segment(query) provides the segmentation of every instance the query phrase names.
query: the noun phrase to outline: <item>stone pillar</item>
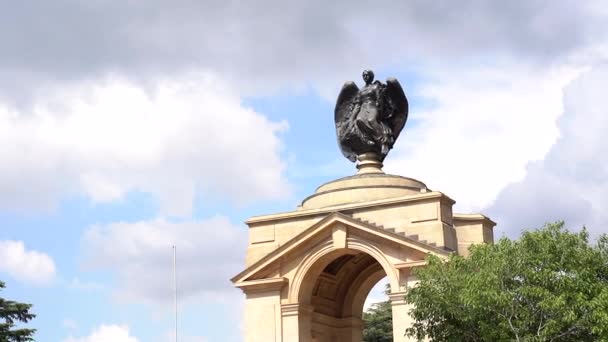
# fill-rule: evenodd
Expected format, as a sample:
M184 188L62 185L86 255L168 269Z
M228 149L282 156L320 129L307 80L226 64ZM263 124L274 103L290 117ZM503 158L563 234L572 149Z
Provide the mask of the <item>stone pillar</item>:
M409 304L405 301L405 297L406 291L400 291L389 294L392 307L393 333L394 342L420 341L416 339L405 335L407 329L411 327L414 322L413 318L409 315L409 311L413 308L413 305ZM413 287L418 283L418 279L411 272L411 268L400 270L400 288L405 289Z
M280 295L280 290L272 290L270 291L258 291L246 293L245 312L245 342L281 342L281 318Z
M313 307L303 304L283 304L281 307L282 329L281 341L286 342L290 341L307 342L312 342L312 317Z
M245 342L281 342L282 331L281 312L281 289L286 283L287 279L283 278L272 278L268 279L262 279L240 282L236 284L244 293L246 297L244 314L245 338Z
M362 332L363 324L363 319L356 317L350 317L348 318L343 318L344 324L345 322L346 327L342 328L342 341L349 342L361 342L363 338Z
M388 295L390 299L392 308L393 334L393 342L417 341L415 339L411 339L405 336L406 329L410 327L412 323L411 318L408 313L411 308L411 305L407 304L405 300L405 291L401 292L395 292Z

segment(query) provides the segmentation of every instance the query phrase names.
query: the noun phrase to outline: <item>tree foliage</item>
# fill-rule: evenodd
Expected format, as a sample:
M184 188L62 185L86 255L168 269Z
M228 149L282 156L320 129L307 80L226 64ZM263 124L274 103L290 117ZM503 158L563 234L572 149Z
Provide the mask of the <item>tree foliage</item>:
M428 259L428 266L415 271L420 283L406 293L406 301L414 305L411 314L416 323L406 332L410 336L421 339L425 337L433 341L608 341L608 237L601 236L593 246L589 244L587 231L573 233L564 229L563 222L549 224L538 230L525 232L517 242L504 238L494 245L477 245L470 248L470 257L450 256L447 262L431 255Z
M393 337L392 314L391 304L389 300L373 304L363 315L364 324L363 331L363 342L393 342ZM385 290L385 294L390 293L390 287L388 283Z
M33 336L35 329L27 329L23 328L19 329L15 328L15 322L21 322L26 323L35 317L35 315L29 312L32 305L8 300L0 297L0 342L19 342L34 341ZM0 280L0 289L3 289L6 285Z

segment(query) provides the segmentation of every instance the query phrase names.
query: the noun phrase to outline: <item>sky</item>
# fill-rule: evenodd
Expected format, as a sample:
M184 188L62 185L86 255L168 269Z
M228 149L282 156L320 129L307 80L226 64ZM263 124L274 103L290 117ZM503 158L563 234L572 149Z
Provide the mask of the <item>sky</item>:
M374 69L377 78L398 77L411 104L408 123L385 162L385 172L416 178L456 200L454 212L485 214L497 222L495 237L516 237L524 230L562 219L572 231L586 227L592 237L608 231L608 155L606 90L608 86L608 6L603 1L373 1L268 1L114 0L3 1L0 13L0 279L7 284L0 296L34 304L36 340L46 342L172 342L172 244L177 246L179 297L179 332L181 341L241 341L243 296L228 280L243 268L248 233L243 221L251 216L292 210L321 183L355 173L354 167L337 149L332 113L341 85L350 80L360 83L362 69Z

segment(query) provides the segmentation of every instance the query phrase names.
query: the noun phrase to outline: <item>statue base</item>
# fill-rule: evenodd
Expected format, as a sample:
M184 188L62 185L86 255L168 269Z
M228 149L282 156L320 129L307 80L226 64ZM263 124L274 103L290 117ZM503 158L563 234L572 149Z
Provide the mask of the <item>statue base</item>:
M357 158L357 164L356 166L358 170L357 174L380 173L384 173L382 170L383 165L380 157L377 153L371 152L361 154Z

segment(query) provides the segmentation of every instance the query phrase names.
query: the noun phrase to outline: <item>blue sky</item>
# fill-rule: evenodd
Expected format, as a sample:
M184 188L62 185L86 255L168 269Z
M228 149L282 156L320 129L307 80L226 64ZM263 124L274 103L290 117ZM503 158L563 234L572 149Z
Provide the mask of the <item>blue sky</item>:
M418 179L456 199L455 212L482 212L498 222L494 235L516 237L522 229L539 227L545 222L563 219L574 230L585 225L594 236L606 231L608 195L605 89L608 85L608 8L599 1L549 3L538 1L431 3L424 1L379 1L371 7L363 2L258 2L118 1L84 2L65 0L42 4L25 1L6 3L0 17L0 279L8 285L1 296L34 304L37 341L81 342L170 341L173 324L171 301L172 244L178 245L178 282L180 286L180 333L184 341L241 341L241 294L227 280L243 268L247 237L245 221L249 216L292 210L321 183L355 173L354 165L341 156L336 144L333 120L334 101L344 81L359 81L362 69L373 68L378 79L398 77L410 101L410 117L403 133L386 160L385 171Z

